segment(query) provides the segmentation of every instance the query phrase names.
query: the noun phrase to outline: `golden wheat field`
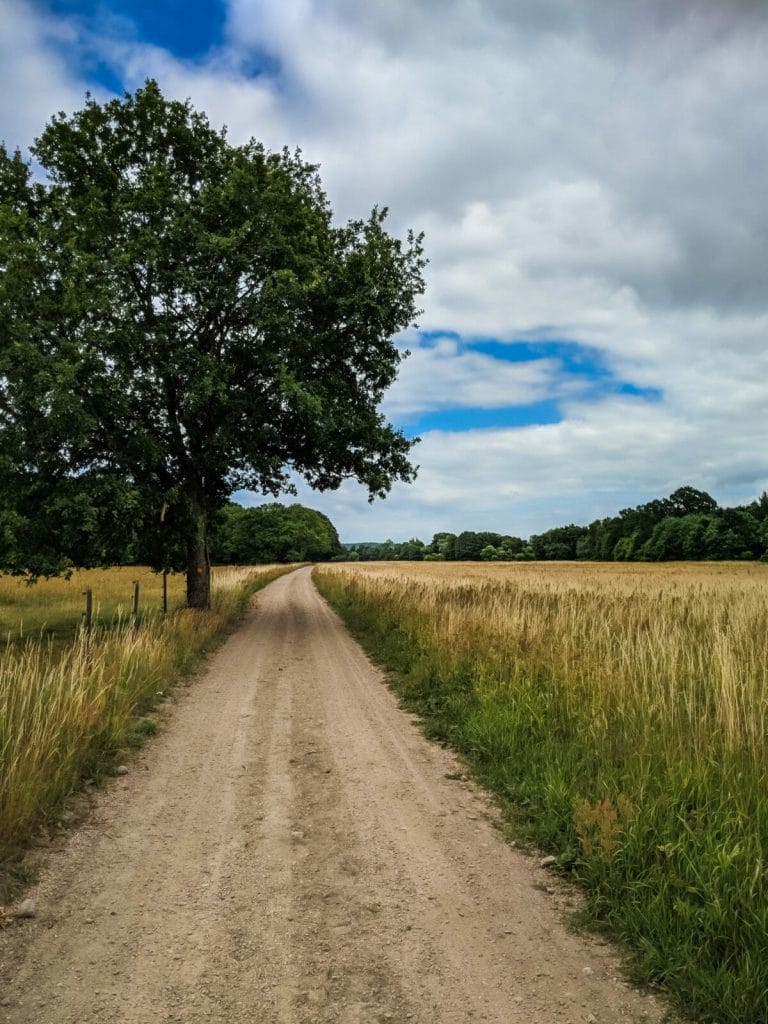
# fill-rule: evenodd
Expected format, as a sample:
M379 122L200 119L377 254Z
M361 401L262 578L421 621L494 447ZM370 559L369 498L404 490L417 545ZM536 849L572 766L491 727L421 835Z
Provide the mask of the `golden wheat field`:
M695 1020L727 1024L768 1021L768 674L768 565L751 563L617 564L567 563L427 563L342 563L315 569L318 586L387 669L406 706L422 715L429 734L456 748L479 779L496 793L512 827L555 856L556 867L585 886L588 912L634 946L640 976L664 985Z
M703 732L702 742L709 745L713 723L726 743L741 745L761 760L768 726L768 565L753 563L484 563L396 562L325 566L316 571L331 579L337 577L374 604L385 605L415 619L449 662L476 655L483 663L482 675L502 678L516 660L551 670L560 679L570 681L580 701L588 696L595 704L660 717L686 731ZM702 702L709 712L702 717Z
M357 562L318 566L318 571L349 571L366 575L395 575L407 578L443 580L509 581L534 584L538 583L589 586L605 583L618 585L659 587L692 585L705 583L713 585L750 583L768 587L768 564L753 562L695 562L691 561L654 563L629 562L538 561L504 562L458 561Z

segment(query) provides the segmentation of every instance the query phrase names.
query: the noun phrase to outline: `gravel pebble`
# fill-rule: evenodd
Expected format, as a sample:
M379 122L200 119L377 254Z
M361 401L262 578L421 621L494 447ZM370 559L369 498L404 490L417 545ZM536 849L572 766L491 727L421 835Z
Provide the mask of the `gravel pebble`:
M27 898L19 904L14 913L14 917L21 919L28 919L36 917L36 908L35 901L31 898Z

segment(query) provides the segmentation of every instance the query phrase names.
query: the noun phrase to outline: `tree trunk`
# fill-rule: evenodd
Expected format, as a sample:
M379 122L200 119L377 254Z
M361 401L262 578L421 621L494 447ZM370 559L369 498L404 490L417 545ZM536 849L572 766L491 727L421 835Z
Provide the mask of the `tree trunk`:
M210 590L211 574L207 532L207 515L204 509L198 509L196 515L195 534L189 542L187 552L187 606L192 609L205 610L210 609Z

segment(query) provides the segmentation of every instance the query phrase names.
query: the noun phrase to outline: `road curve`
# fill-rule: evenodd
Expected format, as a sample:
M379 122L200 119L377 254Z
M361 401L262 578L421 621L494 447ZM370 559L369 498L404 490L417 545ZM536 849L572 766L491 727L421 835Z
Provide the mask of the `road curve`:
M0 1021L19 1024L125 1024L244 1022L256 1024L371 1024L389 1021L423 1024L541 1024L661 1020L660 1008L619 980L616 957L607 945L568 933L559 920L560 895L546 892L546 872L501 841L488 800L469 782L447 777L461 772L450 754L425 740L335 615L314 591L308 568L276 580L260 593L244 624L210 660L192 686L178 689L167 728L97 802L92 815L47 857L36 889L37 917L0 932Z

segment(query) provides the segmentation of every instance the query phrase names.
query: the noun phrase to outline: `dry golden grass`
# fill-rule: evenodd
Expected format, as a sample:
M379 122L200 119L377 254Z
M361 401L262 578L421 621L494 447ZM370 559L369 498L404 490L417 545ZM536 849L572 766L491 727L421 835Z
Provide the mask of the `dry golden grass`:
M145 567L129 566L76 571L68 578L61 577L41 580L31 584L18 577L0 575L0 640L55 634L58 638L70 637L81 621L84 608L84 591L89 587L93 593L93 610L95 621L108 624L129 614L132 607L134 581L139 583L139 615L144 620L158 617L162 612L162 575ZM213 587L218 588L239 584L254 568L227 566L213 569ZM185 606L186 582L183 574L169 574L167 580L169 612Z

